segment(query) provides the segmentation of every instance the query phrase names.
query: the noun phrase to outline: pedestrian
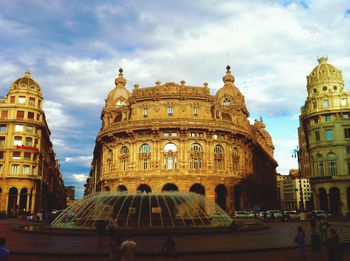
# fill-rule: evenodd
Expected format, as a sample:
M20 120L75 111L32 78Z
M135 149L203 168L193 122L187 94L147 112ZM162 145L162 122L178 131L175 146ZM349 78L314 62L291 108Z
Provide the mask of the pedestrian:
M9 258L10 251L5 247L6 242L5 238L1 237L0 240L0 261L7 261Z
M176 258L176 244L172 237L170 235L163 245L162 248L161 252L168 256L170 256Z
M121 259L121 253L122 237L121 239L120 235L116 235L116 237L114 237L112 241L112 245L109 260L112 261L120 261Z
M321 219L319 226L319 228L321 236L321 242L326 242L326 241L328 237L328 227L329 227L328 223L325 219Z
M98 246L102 246L103 244L103 238L105 230L106 223L105 225L105 220L97 220L95 223L96 231L96 235L98 238Z
M136 252L136 243L132 240L130 236L125 237L127 238L121 245L121 261L132 261L134 260L134 256Z
M341 261L343 260L342 256L344 251L340 243L339 242L339 237L335 230L335 229L332 228L330 231L330 235L327 241L328 255L328 261Z
M108 232L110 240L110 247L112 244L112 242L114 238L115 238L117 233L116 228L116 220L113 218L111 218L108 223Z
M305 248L305 233L303 227L299 226L297 229L297 233L294 240L295 242L298 246L299 253L299 257L303 259L306 259Z

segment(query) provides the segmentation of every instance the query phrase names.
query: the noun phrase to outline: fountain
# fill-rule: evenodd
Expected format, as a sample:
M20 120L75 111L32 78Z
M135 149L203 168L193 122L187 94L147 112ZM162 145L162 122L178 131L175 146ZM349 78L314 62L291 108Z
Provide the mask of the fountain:
M106 223L113 218L118 229L137 230L154 230L187 228L226 228L231 224L232 220L218 205L213 202L207 200L205 196L190 192L166 192L152 193L138 192L134 193L126 192L100 192L88 196L83 199L78 201L60 214L51 224L51 228L78 229L86 229L90 230L95 228L97 222L104 220Z

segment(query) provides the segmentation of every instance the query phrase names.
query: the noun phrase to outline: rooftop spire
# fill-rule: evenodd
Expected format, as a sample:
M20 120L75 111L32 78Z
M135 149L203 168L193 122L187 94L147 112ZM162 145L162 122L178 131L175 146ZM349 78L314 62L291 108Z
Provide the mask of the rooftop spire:
M232 83L233 83L235 79L233 75L232 75L230 70L231 68L228 64L226 67L227 72L226 70L226 74L223 78L223 82L224 80L225 85L232 85Z
M121 68L119 68L119 72L118 76L115 80L115 84L118 88L118 86L122 86L124 87L126 83L126 79L123 76L123 69Z

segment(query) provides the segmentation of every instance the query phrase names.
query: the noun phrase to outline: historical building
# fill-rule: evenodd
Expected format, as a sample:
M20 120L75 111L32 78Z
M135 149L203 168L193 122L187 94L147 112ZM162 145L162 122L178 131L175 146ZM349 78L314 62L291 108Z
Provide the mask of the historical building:
M214 96L210 94L210 90L206 82L202 87L188 86L183 80L179 84L171 82L162 84L158 81L154 87L141 88L136 84L132 92L128 91L122 68L115 82L115 87L108 95L101 116L102 126L97 138L93 155L92 168L86 184L85 195L98 191L129 191L154 192L178 190L195 192L205 194L209 202L216 202L229 212L238 209L250 208L256 205L268 208L277 206L276 170L277 164L273 157L274 146L262 120L256 120L252 126L248 120L249 113L245 104L244 97L234 83L235 79L228 65L226 74L223 78L224 86L218 90Z
M280 194L279 199L280 197L280 208L283 210L301 210L301 203L304 207L304 209L310 209L310 203L312 192L311 185L310 187L309 179L305 178L299 178L298 170L291 170L289 175L283 175L277 174L277 186Z
M67 205L68 207L74 203L76 199L75 198L75 186L66 186L65 189L66 194L67 198Z
M350 205L350 93L344 90L344 83L342 72L333 66L327 63L328 59L325 56L318 59L319 64L315 67L307 78L307 89L308 95L305 104L301 109L299 133L300 155L300 161L302 173L305 177L309 177L313 190L313 200L315 209L322 209L330 212L335 215L344 214L349 211Z
M15 215L27 212L34 213L46 211L55 208L61 209L65 206L66 196L64 190L64 185L59 164L56 159L50 139L50 131L48 127L43 109L43 97L40 86L32 79L29 72L26 72L24 77L17 80L12 84L6 96L0 99L0 211L4 212L10 215Z

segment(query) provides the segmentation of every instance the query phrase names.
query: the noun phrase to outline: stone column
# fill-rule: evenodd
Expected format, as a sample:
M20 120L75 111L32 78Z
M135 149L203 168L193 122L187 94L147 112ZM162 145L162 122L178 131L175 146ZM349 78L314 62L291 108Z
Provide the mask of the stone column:
M230 214L234 212L234 187L232 186L228 187L227 188L227 201L226 205L227 209L227 213Z
M8 190L6 194L4 190L4 195L6 199L5 202L5 206L4 207L5 213L8 213L8 206L9 196L9 192Z
M347 210L348 212L347 201L347 197L346 190L344 193L344 191L340 191L340 203L339 201L340 207L340 211L343 216L346 215ZM343 188L341 189L343 190Z
M313 203L314 209L320 209L319 199L319 195L320 194L313 192Z
M32 193L31 192L32 196L31 209L31 214L35 214L36 210L35 211L36 203L36 194L34 189Z
M27 190L26 197L26 212L30 211L29 210L30 205L29 207L30 200L30 192L29 194Z
M327 191L327 212L330 212L331 211L330 196L330 195Z

